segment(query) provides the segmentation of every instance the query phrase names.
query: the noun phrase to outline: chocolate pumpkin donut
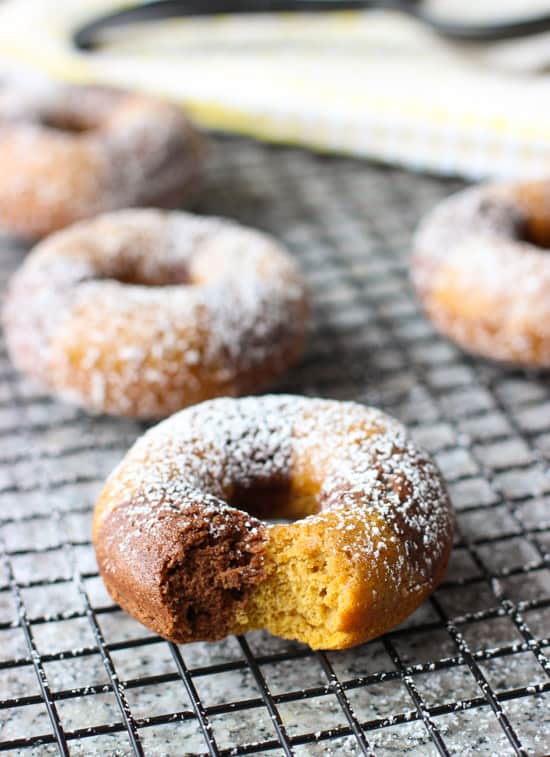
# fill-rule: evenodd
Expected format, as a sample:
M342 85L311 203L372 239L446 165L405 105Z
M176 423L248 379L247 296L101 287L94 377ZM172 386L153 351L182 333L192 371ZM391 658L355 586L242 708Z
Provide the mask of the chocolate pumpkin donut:
M550 254L546 248L550 247L550 182L538 182L483 185L465 190L445 200L422 222L416 237L412 262L412 280L424 308L438 330L455 341L466 350L489 358L524 367L550 368Z
M145 433L107 480L95 508L93 536L100 573L112 598L150 629L175 642L219 639L228 634L263 628L277 635L305 642L314 648L337 649L353 646L387 631L408 616L440 582L446 569L452 543L453 519L450 503L436 465L408 439L404 427L383 412L354 403L276 395L255 398L217 399L183 410ZM266 523L265 517L295 519L289 523Z
M13 234L32 239L39 238L81 219L119 208L138 206L181 207L193 199L202 182L204 141L178 107L150 96L102 87L49 84L35 89L20 89L11 84L0 88L0 169L4 178L0 183L0 225Z

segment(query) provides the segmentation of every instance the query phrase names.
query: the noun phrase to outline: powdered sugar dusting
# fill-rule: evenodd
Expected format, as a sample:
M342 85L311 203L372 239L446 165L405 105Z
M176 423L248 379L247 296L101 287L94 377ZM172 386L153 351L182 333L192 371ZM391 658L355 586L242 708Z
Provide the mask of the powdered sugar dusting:
M169 207L180 206L194 196L202 181L203 147L202 139L177 107L150 97L101 87L78 87L56 84L43 85L36 89L11 86L0 88L0 161L11 180L0 187L0 221L15 233L30 237L42 236L75 220L117 208L152 204Z
M412 577L419 582L430 582L435 564L448 549L453 525L451 507L438 470L428 456L409 441L405 430L398 422L377 410L353 403L270 394L260 398L218 399L184 410L150 430L135 445L108 480L96 513L96 523L111 509L141 503L139 529L157 529L163 506L178 507L184 516L186 508L204 503L205 507L226 512L234 490L255 486L261 499L262 484L287 483L307 464L318 477L317 501L319 512L305 519L309 522L323 522L343 535L342 548L354 559L386 562L387 573L397 578ZM370 522L367 529L357 529L357 523ZM401 544L397 555L391 544Z
M131 210L107 214L64 230L38 245L12 281L4 311L9 352L16 365L71 400L93 410L156 418L208 397L254 390L284 369L300 352L307 323L307 307L304 285L294 261L272 238L225 220L151 210Z
M522 238L531 216L546 216L550 188L546 185L530 185L523 188L513 185L488 185L469 189L449 198L433 211L422 224L416 237L412 274L413 282L429 314L439 328L466 348L493 358L525 365L550 366L550 254Z

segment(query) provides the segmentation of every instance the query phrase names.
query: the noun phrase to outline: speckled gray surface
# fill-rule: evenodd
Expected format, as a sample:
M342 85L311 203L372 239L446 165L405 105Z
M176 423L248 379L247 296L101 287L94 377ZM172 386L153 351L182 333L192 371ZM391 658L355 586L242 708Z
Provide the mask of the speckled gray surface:
M481 755L550 754L550 377L529 376L469 358L436 334L420 313L406 278L410 234L419 216L457 185L343 159L323 158L294 149L265 147L245 140L217 140L213 143L209 189L199 211L231 216L279 235L299 258L314 295L314 323L306 356L276 389L375 403L410 425L416 438L434 454L446 477L458 513L459 533L447 580L429 601L389 636L351 651L321 655L260 632L218 643L171 647L114 607L99 580L90 541L91 509L102 480L144 427L128 420L93 418L45 396L40 389L13 373L4 350L0 355L0 538L5 560L0 567L0 749L10 755L54 755L65 749L72 755L174 755L197 754L312 755ZM25 249L4 238L0 242L0 271L5 279L24 257Z

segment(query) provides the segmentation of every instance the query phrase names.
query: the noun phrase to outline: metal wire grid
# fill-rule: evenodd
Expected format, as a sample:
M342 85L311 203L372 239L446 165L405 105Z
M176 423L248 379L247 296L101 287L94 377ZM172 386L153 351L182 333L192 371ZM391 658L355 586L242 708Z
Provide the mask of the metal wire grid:
M545 755L550 752L550 474L550 390L547 376L529 376L473 360L436 335L421 314L407 283L407 255L411 230L421 214L458 185L287 148L267 148L248 141L220 139L213 144L211 188L200 210L230 216L270 231L285 240L300 259L314 296L314 326L306 358L277 389L358 400L378 405L408 423L418 440L432 451L445 475L458 513L459 533L447 581L407 623L379 640L347 652L318 653L260 632L211 645L197 644L178 647L150 634L111 603L99 580L89 539L91 506L102 480L143 427L133 422L91 417L49 399L13 372L3 351L0 357L0 534L4 565L0 578L0 750L11 754L208 755L285 754ZM5 278L20 261L23 251L3 242L1 270Z

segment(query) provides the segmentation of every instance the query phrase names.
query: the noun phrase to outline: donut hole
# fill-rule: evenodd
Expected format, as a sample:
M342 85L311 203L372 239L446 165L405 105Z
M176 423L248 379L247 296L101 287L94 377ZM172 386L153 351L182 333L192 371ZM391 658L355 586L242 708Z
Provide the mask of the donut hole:
M550 250L550 222L546 219L534 217L526 219L519 235L519 241L525 242L541 250Z
M536 182L520 185L516 192L515 198L521 215L521 222L518 229L518 239L542 250L550 250L550 194L547 182Z
M158 287L180 285L190 285L192 284L186 271L172 271L164 275L158 275L153 272L146 276L142 275L140 271L136 270L128 270L116 275L108 277L114 279L120 283L133 286L152 287Z
M487 197L482 199L479 205L479 214L475 223L480 224L483 229L512 240L525 243L544 250L550 249L550 195L546 197L547 193L537 186L530 186L522 189L513 197Z
M127 262L110 268L97 277L101 279L111 279L125 285L147 287L158 287L180 285L191 285L192 283L187 267L182 265L163 266L159 265L151 266L139 261L134 264Z
M50 130L78 135L93 130L97 125L79 115L72 113L50 113L41 117L40 122L42 126Z
M270 523L291 523L318 512L320 508L317 498L313 493L297 494L291 491L289 482L278 482L266 484L261 483L246 486L241 484L235 487L228 503L232 506L244 511L261 520Z

